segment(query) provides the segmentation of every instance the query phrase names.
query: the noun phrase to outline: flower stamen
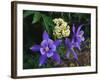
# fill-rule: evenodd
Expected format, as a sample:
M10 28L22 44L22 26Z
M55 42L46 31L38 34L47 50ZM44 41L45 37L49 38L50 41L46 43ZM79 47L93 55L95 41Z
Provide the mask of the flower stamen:
M49 51L49 47L47 45L45 48L46 53L47 52Z

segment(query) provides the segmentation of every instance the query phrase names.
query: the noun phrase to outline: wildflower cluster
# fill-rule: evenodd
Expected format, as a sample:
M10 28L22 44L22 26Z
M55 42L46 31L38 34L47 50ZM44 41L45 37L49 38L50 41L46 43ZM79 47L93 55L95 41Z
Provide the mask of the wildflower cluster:
M53 22L54 22L56 26L54 27L53 34L56 38L68 37L70 34L70 27L67 23L67 21L66 23L63 19L59 18L55 18L54 20L53 18Z
M64 42L67 52L66 50L66 55L65 55L69 60L70 58L70 54L73 54L74 58L74 59L78 60L78 58L77 54L74 49L75 48L79 49L80 50L81 50L80 46L81 42L85 40L84 36L83 38L84 31L81 30L82 26L83 25L78 26L78 28L75 28L77 27L73 24L72 28L72 32L71 39L67 37L70 35L70 28L68 24L64 20L60 18L57 18L52 21L56 24L56 25L53 31L54 36L58 37L56 38L60 38L60 39L52 40L49 35L45 30L42 35L43 40L41 41L40 45L35 45L31 46L30 50L31 49L33 51L40 51L40 55L41 53L39 60L39 66L41 66L45 63L47 58L51 58L55 61L60 64L60 60L61 61L59 53L58 53L56 48L63 42L61 39L62 38L64 37Z

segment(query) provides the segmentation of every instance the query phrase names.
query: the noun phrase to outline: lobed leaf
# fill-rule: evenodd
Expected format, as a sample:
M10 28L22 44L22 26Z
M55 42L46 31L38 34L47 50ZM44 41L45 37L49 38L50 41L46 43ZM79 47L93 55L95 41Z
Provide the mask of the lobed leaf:
M23 18L25 18L30 15L34 14L34 12L32 11L25 11L23 14Z
M33 24L39 21L41 17L41 13L39 12L35 12L33 18L32 24L33 22Z

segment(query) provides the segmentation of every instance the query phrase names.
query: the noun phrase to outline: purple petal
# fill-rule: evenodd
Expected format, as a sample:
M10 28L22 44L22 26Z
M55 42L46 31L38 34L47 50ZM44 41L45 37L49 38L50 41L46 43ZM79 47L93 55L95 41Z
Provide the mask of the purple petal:
M41 43L41 47L45 47L48 46L48 41L47 40L43 40Z
M56 51L56 47L53 43L52 45L49 44L48 46L51 51Z
M55 43L54 44L57 46L59 46L61 44L62 40L57 40L53 42Z
M71 44L70 39L66 38L65 41L66 46L68 46L70 48L72 46L72 42Z
M49 51L46 53L48 58L52 56L53 56L54 53L51 51Z
M43 49L45 48L40 48L41 55L42 55L46 54L45 50Z
M86 39L83 37L81 37L81 40L84 41Z
M33 51L39 51L40 49L40 45L33 45L30 49Z
M84 31L79 31L81 32L78 34L82 36L84 33Z
M39 59L39 66L41 66L45 63L47 58L46 55L41 55Z
M81 52L80 43L76 42L74 46L77 47Z
M53 45L54 44L53 40L49 39L47 40L49 45Z
M72 41L70 42L74 43L75 41L75 36L73 34Z
M49 39L49 36L47 32L45 30L43 33L43 40L45 40Z
M72 54L73 54L75 59L78 60L78 57L75 51L73 50L71 50Z
M77 41L76 42L80 43L86 39L82 36L81 37L77 37L76 39Z
M58 61L56 62L60 63L60 57L57 52L54 52L53 57L52 55L53 60Z
M49 39L48 40L48 46L50 50L55 51L56 49L56 44L55 46L53 40Z
M76 36L77 35L78 35L83 25L80 25L77 30Z
M75 25L73 24L72 30L75 35Z
M65 44L67 45L69 41L69 39L67 37L65 40Z
M70 53L69 49L66 54L66 57L69 58Z
M76 42L81 43L81 41L82 41L80 37L76 37Z
M53 44L51 50L54 51L56 51L56 46L54 45Z

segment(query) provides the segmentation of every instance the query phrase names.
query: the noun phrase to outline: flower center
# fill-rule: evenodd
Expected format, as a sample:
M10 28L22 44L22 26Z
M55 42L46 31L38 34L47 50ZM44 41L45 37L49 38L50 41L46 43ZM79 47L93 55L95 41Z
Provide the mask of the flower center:
M48 45L46 48L45 46L45 51L48 52L49 50Z

